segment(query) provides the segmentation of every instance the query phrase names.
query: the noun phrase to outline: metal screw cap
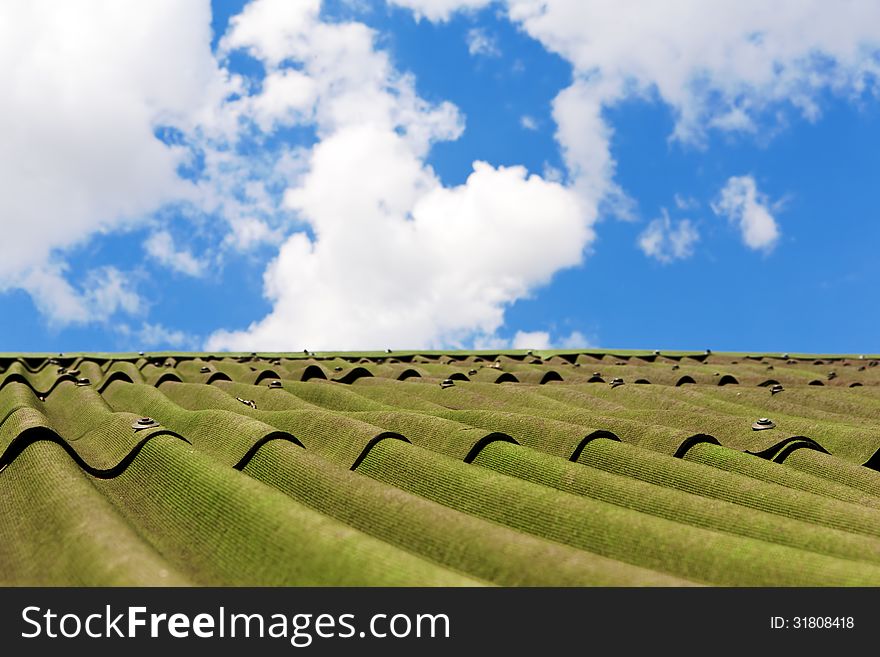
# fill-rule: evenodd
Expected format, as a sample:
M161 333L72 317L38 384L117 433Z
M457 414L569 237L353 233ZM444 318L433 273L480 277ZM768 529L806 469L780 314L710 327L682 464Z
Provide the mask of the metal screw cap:
M771 429L775 428L776 424L772 420L768 418L761 418L752 424L752 429L757 431L758 430L764 430Z
M159 423L155 420L149 417L143 417L138 419L132 424L132 428L136 431L159 426Z

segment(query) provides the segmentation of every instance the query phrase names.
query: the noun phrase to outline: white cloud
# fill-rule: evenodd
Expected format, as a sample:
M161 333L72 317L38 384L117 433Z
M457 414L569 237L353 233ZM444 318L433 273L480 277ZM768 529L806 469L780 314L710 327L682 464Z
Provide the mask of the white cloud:
M206 266L204 262L195 258L191 252L185 249L176 250L173 239L168 231L158 231L150 236L144 244L146 252L160 264L180 273L196 277L201 276L204 272Z
M566 187L529 174L522 167L496 167L477 161L465 184L445 188L425 160L432 142L457 138L463 130L463 119L450 103L430 104L416 95L413 78L396 72L384 51L376 49L373 32L359 23L323 23L315 5L294 10L285 2L263 0L248 5L221 41L224 52L243 48L266 64L270 76L282 62L293 62L315 91L312 110L320 141L303 157L285 195L285 208L311 229L289 235L263 276L265 293L274 306L270 314L241 331L217 331L206 341L209 349L379 348L389 346L423 347L467 343L479 335L492 335L503 323L505 306L549 281L557 269L578 264L593 235L590 224L594 212Z
M72 324L82 324L105 321L116 312L123 312L131 314L139 310L143 303L124 274L114 267L103 267L89 271L80 290L73 287L64 276L65 266L58 262L51 262L30 270L15 281L15 286L26 290L31 296L39 311L53 327L61 327Z
M876 52L880 38L880 5L870 0L856 0L831 4L817 0L791 0L770 5L756 0L705 3L698 0L648 4L636 0L594 1L568 0L507 0L509 16L538 40L573 63L578 76L592 86L605 85L604 103L635 93L654 92L677 112L676 137L686 140L699 140L706 126L713 122L721 129L749 130L756 117L771 104L791 102L810 117L817 109L815 98L822 89L858 93L878 72Z
M286 242L263 278L274 311L242 332L216 332L208 342L207 349L283 349L343 347L378 348L390 345L427 347L462 343L475 334L491 335L502 325L505 306L548 281L558 268L579 263L583 246L591 237L575 197L560 185L530 176L521 168L494 168L479 161L465 184L451 188L442 187L404 147L401 137L359 126L328 139L315 149L314 165L303 186L289 194L289 201L308 219L318 237L314 242L299 232ZM336 194L338 176L351 180L350 169L361 171L365 165L382 174L349 187L347 195ZM539 212L543 218L540 240L536 240L534 218Z
M516 349L529 349L542 350L551 348L551 341L549 332L543 331L531 331L533 332L518 331L514 336L511 343L511 348Z
M564 337L558 341L558 348L573 349L581 349L590 348L595 346L592 341L579 331L572 331L569 335Z
M239 250L245 251L257 245L266 243L271 244L280 244L283 240L283 235L279 230L270 228L266 222L253 217L243 217L231 225L231 231L224 240L224 245Z
M778 109L791 106L811 122L821 116L819 94L829 91L845 96L857 96L872 87L876 92L880 61L880 4L873 0L852 0L832 4L821 0L786 0L769 4L760 0L646 2L639 0L503 0L509 18L549 50L562 56L574 66L574 82L557 96L552 107L559 141L574 187L590 202L604 200L603 213L633 217L632 203L614 182L616 164L608 148L612 132L602 112L625 100L635 98L657 98L672 108L676 121L673 138L692 145L703 145L708 130L765 134L760 125L774 121ZM464 0L388 0L433 20L447 20L456 9L469 10L471 3Z
M538 129L538 124L535 118L529 115L524 115L520 117L520 125L525 129L529 130L534 131Z
M4 217L4 241L16 247L5 250L0 266L0 287L7 288L24 279L47 295L60 294L65 310L49 314L87 322L77 309L80 304L61 278L63 268L47 264L56 252L83 242L97 232L114 230L159 208L163 203L187 197L192 190L175 172L188 157L182 148L164 144L152 134L160 123L189 127L202 117L204 107L222 96L227 84L210 51L210 8L208 2L102 2L94 0L72 3L24 0L0 3L0 86L3 90L2 148L0 152L0 216Z
M389 4L407 8L412 10L417 19L426 18L431 21L447 21L455 11L475 11L491 4L494 0L389 0Z
M573 331L568 335L553 340L549 331L517 331L513 337L508 339L493 334L489 335L483 334L474 338L473 349L483 350L532 349L536 350L557 349L582 349L594 346L590 340L580 331Z
M721 192L718 201L712 204L713 211L720 216L724 216L739 228L743 241L750 249L768 252L774 248L780 236L780 230L769 208L767 198L758 191L754 178L750 176L730 177Z
M478 28L472 28L467 32L466 41L469 53L474 56L498 57L502 55L496 39L488 34L484 29Z
M144 322L136 333L139 344L144 347L169 347L173 348L190 347L196 345L196 340L190 335L183 331L170 329L159 323L152 323Z
M711 130L759 133L777 110L793 107L810 121L821 116L820 93L854 96L876 88L880 5L866 0L837 3L785 0L770 7L758 1L705 3L689 0L664 5L630 1L498 0L518 27L573 64L573 82L554 99L552 111L566 175L548 168L544 179L478 162L465 184L445 188L426 161L432 144L461 136L465 120L451 103L431 103L418 96L413 78L396 70L368 27L356 22L322 22L319 0L257 0L232 20L215 59L211 52L209 2L82 2L75 4L18 1L0 5L0 86L3 90L0 215L7 217L6 240L16 246L0 264L0 289L26 288L51 321L81 323L131 310L139 297L112 267L71 283L62 260L66 249L143 219L172 203L189 219L211 223L220 254L264 244L280 244L279 254L263 275L272 311L245 331L217 332L209 344L283 348L327 344L334 347L458 344L493 335L503 323L505 307L550 280L555 271L578 263L594 239L593 226L600 213L635 217L634 203L616 183L607 109L634 97L657 99L671 108L676 119L674 139L699 146ZM778 227L753 181L722 195L715 207L738 224L749 247L768 250L778 240ZM392 0L422 18L439 21L493 4L488 0ZM260 87L229 75L224 57L243 49L262 63L268 74ZM660 252L674 258L691 248L690 225L660 222ZM314 131L317 146L261 149L272 132L289 126ZM201 259L188 248L158 237L152 248L190 273L205 271ZM163 143L153 132L162 125L180 130L174 146ZM151 217L158 235L179 234L162 214ZM178 176L180 166L202 167L194 182Z
M696 229L688 219L684 219L673 222L664 207L661 217L654 219L640 235L637 242L640 248L647 256L652 257L663 263L670 263L677 259L685 259L693 255L693 246L699 239L699 235Z
M294 69L287 69L282 71L272 71L263 80L261 93L256 96L250 96L243 102L242 113L250 114L263 132L270 132L278 125L289 125L309 120L317 98L316 82L310 77Z
M699 200L690 196L684 196L678 193L674 194L674 202L677 209L685 211L699 209L701 205Z

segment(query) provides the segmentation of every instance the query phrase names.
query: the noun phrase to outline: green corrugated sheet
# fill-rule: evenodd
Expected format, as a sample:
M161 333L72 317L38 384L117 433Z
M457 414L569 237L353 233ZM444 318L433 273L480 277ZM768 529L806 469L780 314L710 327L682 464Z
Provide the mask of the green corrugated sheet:
M429 586L795 586L880 585L880 368L875 356L820 356L593 350L582 352L408 352L261 354L97 354L0 356L0 585L348 585ZM762 416L772 418L776 428L756 432L751 425Z

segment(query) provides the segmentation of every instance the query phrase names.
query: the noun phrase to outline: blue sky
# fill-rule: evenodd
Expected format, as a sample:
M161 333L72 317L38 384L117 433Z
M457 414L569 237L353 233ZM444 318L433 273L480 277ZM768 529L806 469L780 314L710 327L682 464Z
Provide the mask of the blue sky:
M610 11L600 3L550 2L541 9L523 0L425 0L304 2L298 11L265 1L208 3L177 16L169 4L108 13L86 8L63 35L35 10L20 18L22 30L64 49L50 72L25 41L0 51L0 77L17 91L9 102L19 135L5 156L4 209L14 259L0 274L4 313L0 331L2 351L467 347L599 347L877 353L880 224L874 190L880 168L879 22L870 20L871 3L852 2L833 14L809 1L769 17L748 3L720 3L711 16L697 3L671 18L642 11L622 28L629 6ZM125 37L137 24L164 36L167 48ZM114 70L88 69L93 52L115 54ZM676 29L683 24L703 26L702 35Z

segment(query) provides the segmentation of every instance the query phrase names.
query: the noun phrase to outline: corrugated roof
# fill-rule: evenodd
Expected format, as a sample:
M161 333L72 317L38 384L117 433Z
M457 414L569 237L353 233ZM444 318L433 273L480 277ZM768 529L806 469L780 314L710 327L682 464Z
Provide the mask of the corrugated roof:
M27 585L482 585L880 585L880 368L875 357L643 352L425 352L220 355L197 354L13 356L0 359L0 584ZM755 425L760 418L770 418L774 428Z

